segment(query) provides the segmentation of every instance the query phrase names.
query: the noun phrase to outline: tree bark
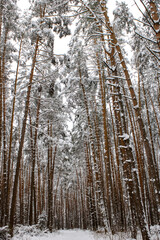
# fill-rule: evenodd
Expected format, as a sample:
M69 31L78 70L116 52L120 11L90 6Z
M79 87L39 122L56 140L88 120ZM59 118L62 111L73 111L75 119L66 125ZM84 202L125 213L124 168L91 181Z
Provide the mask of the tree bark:
M40 106L41 98L39 95L37 107L36 121L35 130L33 146L32 155L32 166L31 183L31 188L30 205L30 209L29 220L29 224L31 225L33 224L33 200L35 193L34 195L35 191L35 171L36 155L37 138L37 137L39 121L39 116ZM34 223L35 225L36 223L36 218L35 216ZM35 213L34 216L36 215ZM34 210L35 208L34 206ZM35 206L35 203L34 205Z
M8 154L8 158L7 175L7 200L6 198L7 205L6 214L9 215L8 213L9 211L10 194L10 173L11 157L12 143L13 127L14 119L15 107L16 93L17 85L18 75L19 69L20 57L22 46L22 38L21 40L19 52L17 67L16 74L14 90L14 94L12 108L11 125L10 130L9 147Z
M22 153L24 142L25 133L27 120L29 106L31 90L33 78L36 61L37 53L38 49L39 37L37 37L35 48L34 57L33 57L31 73L30 72L30 77L29 82L27 94L25 107L25 111L23 119L23 123L22 127L21 136L18 153L17 160L16 170L14 182L12 200L10 214L10 218L9 227L11 235L12 237L13 235L13 231L14 217L16 206L16 199L17 195L18 181L20 168L20 164L22 156Z

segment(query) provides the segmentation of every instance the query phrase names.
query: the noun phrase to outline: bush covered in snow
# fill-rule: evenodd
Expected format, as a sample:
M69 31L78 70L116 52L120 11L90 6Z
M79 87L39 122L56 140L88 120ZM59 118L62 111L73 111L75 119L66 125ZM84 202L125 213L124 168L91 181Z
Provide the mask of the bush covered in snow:
M8 240L10 236L9 234L9 230L7 226L3 226L5 227L0 228L0 240Z
M38 218L38 226L40 229L41 230L45 230L47 227L47 217L46 212L42 212L42 213Z
M156 226L151 226L150 230L151 234L153 240L159 240L160 238L160 225L154 225Z
M22 239L22 237L26 236L24 235L29 236L27 235L32 236L41 236L48 232L48 230L44 229L43 231L41 230L38 224L37 225L27 226L20 225L15 227L14 232L14 236L18 236L19 239Z

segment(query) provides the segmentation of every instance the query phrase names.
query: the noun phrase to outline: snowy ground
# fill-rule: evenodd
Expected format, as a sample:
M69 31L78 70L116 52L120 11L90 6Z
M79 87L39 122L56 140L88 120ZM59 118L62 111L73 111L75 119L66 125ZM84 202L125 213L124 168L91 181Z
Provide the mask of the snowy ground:
M110 234L96 233L91 231L85 230L87 231L77 229L71 230L61 230L51 233L47 232L37 231L36 228L31 227L20 227L15 235L11 240L131 240L129 234L123 233L118 233L113 236L109 235ZM154 226L154 229L152 229L152 235L151 240L160 240L160 234L159 229L160 231L160 226ZM139 234L137 237L137 240L141 240L141 238Z
M54 233L49 233L45 234L42 236L34 236L32 237L28 235L24 235L21 239L22 240L102 240L106 239L104 235L102 236L97 236L97 234L95 234L89 231L75 230L62 230ZM17 238L18 236L17 237L13 237L12 240L18 240L21 238Z
M49 240L102 240L106 239L106 236L102 234L97 234L90 231L76 230L59 230L59 231L52 233L44 233L40 236L32 236L29 234L24 233L24 236L20 236L21 234L16 236L11 239L14 240Z

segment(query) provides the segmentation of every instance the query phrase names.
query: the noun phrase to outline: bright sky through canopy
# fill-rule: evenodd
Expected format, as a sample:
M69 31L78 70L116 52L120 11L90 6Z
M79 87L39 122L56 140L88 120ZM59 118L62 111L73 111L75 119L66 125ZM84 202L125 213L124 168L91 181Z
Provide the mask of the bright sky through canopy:
M58 54L62 54L68 51L68 45L70 40L70 36L68 36L61 39L60 40L57 36L55 39L55 53ZM126 2L131 10L132 14L136 17L135 18L141 15L141 14L137 8L133 0L124 0L122 1ZM108 0L108 4L107 4L109 12L110 18L112 21L113 19L113 13L112 15L114 8L115 10L116 2L117 0ZM18 0L18 4L19 8L23 11L29 8L30 4L28 0ZM138 0L138 5L143 9L142 5L141 4ZM121 2L121 0L119 0L117 1Z

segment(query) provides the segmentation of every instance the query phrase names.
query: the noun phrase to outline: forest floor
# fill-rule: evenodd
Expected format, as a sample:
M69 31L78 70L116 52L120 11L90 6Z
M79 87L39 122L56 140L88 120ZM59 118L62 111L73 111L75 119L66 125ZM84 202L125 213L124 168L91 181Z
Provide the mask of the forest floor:
M10 240L131 240L130 234L122 233L118 233L112 236L108 234L92 232L93 231L85 230L87 231L77 229L71 230L60 230L52 233L46 232L34 232L30 233L32 232L23 231L26 229L22 229L22 230L17 232L13 238ZM153 233L151 239L154 240L160 240L160 234L157 233L160 231L158 231ZM137 235L137 240L139 240L141 239L140 235Z
M24 233L24 236L22 238L18 236L18 235L12 238L12 240L47 240L102 240L106 239L106 236L103 234L97 234L93 232L89 231L77 230L61 230L51 233L46 233L41 236L32 236L29 234Z

